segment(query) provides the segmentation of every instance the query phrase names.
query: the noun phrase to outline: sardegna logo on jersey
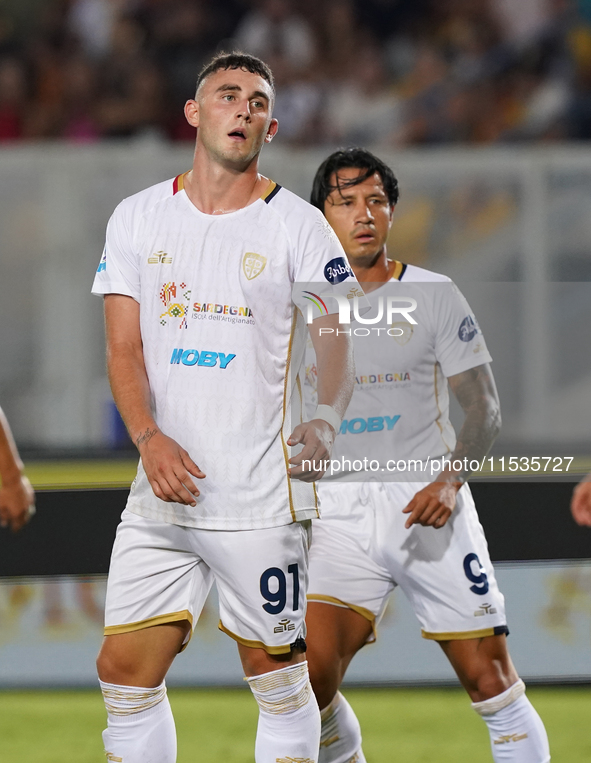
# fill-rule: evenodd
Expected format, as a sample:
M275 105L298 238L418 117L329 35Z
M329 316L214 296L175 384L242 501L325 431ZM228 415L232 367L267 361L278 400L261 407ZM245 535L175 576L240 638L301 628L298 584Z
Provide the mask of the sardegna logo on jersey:
M327 281L334 285L335 285L354 275L347 261L343 257L339 257L332 260L324 267L324 275Z
M174 348L172 354L169 364L176 365L182 364L186 366L213 367L218 367L224 370L236 356L236 354L193 349Z

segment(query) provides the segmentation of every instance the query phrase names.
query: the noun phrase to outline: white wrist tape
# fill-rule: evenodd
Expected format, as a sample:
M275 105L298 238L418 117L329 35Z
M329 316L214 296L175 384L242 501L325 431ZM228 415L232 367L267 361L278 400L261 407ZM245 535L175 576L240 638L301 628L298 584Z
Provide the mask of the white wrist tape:
M338 435L342 420L341 418L333 407L328 405L318 405L312 419L320 419L325 421L332 426Z

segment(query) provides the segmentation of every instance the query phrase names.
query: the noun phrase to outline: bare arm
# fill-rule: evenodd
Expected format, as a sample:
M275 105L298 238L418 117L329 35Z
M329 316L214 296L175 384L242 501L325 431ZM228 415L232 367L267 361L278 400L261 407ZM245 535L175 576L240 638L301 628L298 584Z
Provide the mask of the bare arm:
M5 527L9 526L13 531L17 531L25 525L34 513L34 506L35 496L29 481L23 474L23 465L17 449L6 417L0 408L0 526Z
M470 460L481 462L490 449L500 429L501 423L500 405L496 388L490 365L486 363L448 378L449 385L461 406L466 416L458 437L456 446L449 458L449 462L462 461L462 468L454 471L453 467L446 467L430 485L418 492L403 512L410 515L406 523L407 528L416 523L428 526L441 527L447 522L455 505L456 495L462 484L468 479L472 472L469 467Z
M318 405L329 405L335 409L339 416L343 417L352 395L354 384L354 367L351 337L344 332L337 334L337 329L344 329L338 322L338 314L316 318L310 329L310 335L316 352ZM289 446L304 443L304 448L298 455L291 458L290 476L309 482L320 479L326 470L321 466L330 456L335 437L337 433L330 424L320 419L315 419L296 426L288 442ZM314 462L311 469L304 470L302 464L303 460ZM321 334L320 329L327 330Z
M205 476L183 448L172 439L161 432L154 419L151 411L149 383L144 362L140 325L140 306L132 297L116 294L109 294L104 297L107 346L107 364L112 394L131 437L139 451L146 474L156 496L165 501L195 506L199 492L190 475L201 479Z
M591 472L574 488L571 504L571 512L574 519L579 525L591 527Z
M467 463L473 460L480 462L488 453L501 428L500 402L490 364L486 363L457 375L449 377L448 382L466 417L457 439L456 447L450 457L450 461L467 459ZM452 471L442 472L439 478L447 476L451 479L460 479L463 484L473 472L468 468L464 468L456 473Z

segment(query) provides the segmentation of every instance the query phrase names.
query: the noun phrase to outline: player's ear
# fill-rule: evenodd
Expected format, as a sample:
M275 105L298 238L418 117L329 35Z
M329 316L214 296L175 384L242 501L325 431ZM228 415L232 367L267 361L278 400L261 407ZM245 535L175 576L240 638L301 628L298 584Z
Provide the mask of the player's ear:
M189 124L193 127L198 128L199 126L199 104L194 100L188 100L185 105L184 110L185 116Z
M267 133L265 137L265 142L270 143L273 138L276 134L278 129L278 119L272 118L268 128Z
M389 220L389 228L390 228L393 222L393 218L394 212L396 205L390 205Z

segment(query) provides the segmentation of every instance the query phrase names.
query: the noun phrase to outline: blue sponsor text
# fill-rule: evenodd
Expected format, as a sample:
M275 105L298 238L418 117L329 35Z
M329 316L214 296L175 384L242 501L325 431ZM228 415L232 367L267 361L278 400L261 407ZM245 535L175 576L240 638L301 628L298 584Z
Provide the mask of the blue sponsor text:
M356 418L349 420L343 420L338 434L344 434L348 433L355 434L359 434L364 432L391 431L400 418L400 414L393 416L380 416L370 417L366 419L362 418Z
M172 353L170 364L182 364L186 366L191 366L214 367L218 366L222 369L226 369L229 364L236 356L235 354L225 354L227 353L190 349L184 350L181 348L175 348Z

